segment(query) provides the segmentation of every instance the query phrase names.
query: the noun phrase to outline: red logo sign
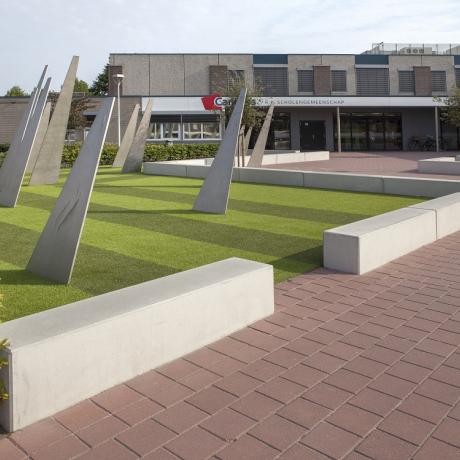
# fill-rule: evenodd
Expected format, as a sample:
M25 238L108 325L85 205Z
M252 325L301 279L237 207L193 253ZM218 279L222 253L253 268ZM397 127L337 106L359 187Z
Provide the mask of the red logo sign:
M218 94L215 94L207 96L201 98L205 110L222 110L223 104L224 106L224 101L222 97Z

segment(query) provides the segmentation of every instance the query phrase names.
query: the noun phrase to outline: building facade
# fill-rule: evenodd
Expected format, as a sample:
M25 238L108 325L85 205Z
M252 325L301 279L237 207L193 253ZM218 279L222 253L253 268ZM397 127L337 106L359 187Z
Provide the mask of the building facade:
M254 100L260 106L276 105L267 148L285 150L392 151L428 148L434 149L437 141L439 149L456 150L460 148L460 137L458 129L443 122L439 116L442 99L460 87L460 45L422 45L378 44L361 54L133 54L111 53L109 59L109 96L116 96L117 88L113 77L116 73L125 75L121 87L121 130L123 134L135 103L141 103L144 110L148 96L154 98L149 142L174 143L218 142L222 136L224 125L221 111L209 109L203 99L210 95L226 95L229 87L241 83L256 90L260 96ZM0 98L0 143L10 141L27 99L22 98ZM107 141L117 142L118 111L114 110L109 128ZM97 111L101 98L91 98L90 105L85 113L89 126Z

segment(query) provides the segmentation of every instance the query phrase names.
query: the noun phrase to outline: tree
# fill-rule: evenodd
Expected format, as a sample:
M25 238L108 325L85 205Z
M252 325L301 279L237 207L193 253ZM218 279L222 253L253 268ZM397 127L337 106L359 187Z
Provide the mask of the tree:
M453 95L445 98L441 98L439 97L435 98L436 101L445 103L445 107L442 108L440 112L440 116L442 120L457 127L460 127L460 88L455 88Z
M90 92L88 83L83 80L78 80L80 79L76 78L74 88L74 92L79 92L87 94Z
M71 104L67 128L68 130L73 129L81 129L85 127L87 122L86 118L84 114L88 107L89 100L87 96L81 97L73 97ZM49 99L51 103L51 113L53 113L59 94L58 92L49 92Z
M13 86L6 92L5 96L10 97L19 97L28 96L28 93L21 88L20 86L16 85L14 86Z
M107 95L109 87L109 80L108 76L109 70L109 64L107 63L104 67L103 72L99 73L89 89L91 95L102 96Z
M262 124L266 114L265 110L255 105L255 98L260 97L262 93L261 89L257 85L253 88L248 88L244 108L241 125L246 127L246 129L252 128L256 130L259 129ZM225 107L226 123L229 120L232 113L240 92L243 87L245 87L244 81L234 81L232 85L229 85L225 95L228 99Z

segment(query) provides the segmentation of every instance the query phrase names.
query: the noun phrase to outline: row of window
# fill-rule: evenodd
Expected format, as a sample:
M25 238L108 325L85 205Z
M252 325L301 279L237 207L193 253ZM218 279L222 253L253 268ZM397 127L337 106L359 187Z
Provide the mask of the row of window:
M219 140L221 137L219 122L185 122L181 124L180 122L153 122L150 139L155 140L193 140Z
M390 92L389 69L380 67L356 68L356 88L358 96L388 96ZM254 67L254 80L265 96L285 96L289 94L288 68L284 67ZM314 70L297 70L298 92L314 93ZM413 70L398 71L399 79L399 93L415 93L415 79ZM331 91L336 93L347 92L347 72L343 70L331 70ZM447 90L446 71L431 71L431 84L433 93L445 93ZM228 70L228 86L244 83L244 70ZM455 68L456 84L460 89L460 68Z

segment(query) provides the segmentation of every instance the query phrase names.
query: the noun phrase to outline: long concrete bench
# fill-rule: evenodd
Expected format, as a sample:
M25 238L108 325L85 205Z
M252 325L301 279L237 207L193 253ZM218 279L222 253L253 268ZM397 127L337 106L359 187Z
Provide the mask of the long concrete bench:
M408 207L373 217L325 231L323 235L323 251L325 267L343 272L355 274L362 274L377 268L422 246L436 240L436 213L431 210L412 208Z
M104 390L193 351L271 314L274 310L272 266L242 259L232 258L201 267L14 320L0 325L0 337L9 339L11 344L8 354L10 365L2 370L10 396L9 400L0 404L0 422L5 430L14 431L55 413Z
M422 173L435 174L456 175L460 175L460 162L454 157L437 157L439 158L434 158L422 160L418 160L418 171Z
M414 205L413 204L410 208L435 211L436 219L436 225L437 239L441 238L460 230L460 193L455 193Z
M233 181L279 185L299 186L311 188L318 188L349 191L427 197L438 197L453 193L460 192L460 181L454 180L411 177L382 176L361 174L308 171L290 170L284 169L235 167L233 171ZM202 178L206 177L209 167L204 164L205 160L184 160L176 162L145 162L143 170L144 174Z

